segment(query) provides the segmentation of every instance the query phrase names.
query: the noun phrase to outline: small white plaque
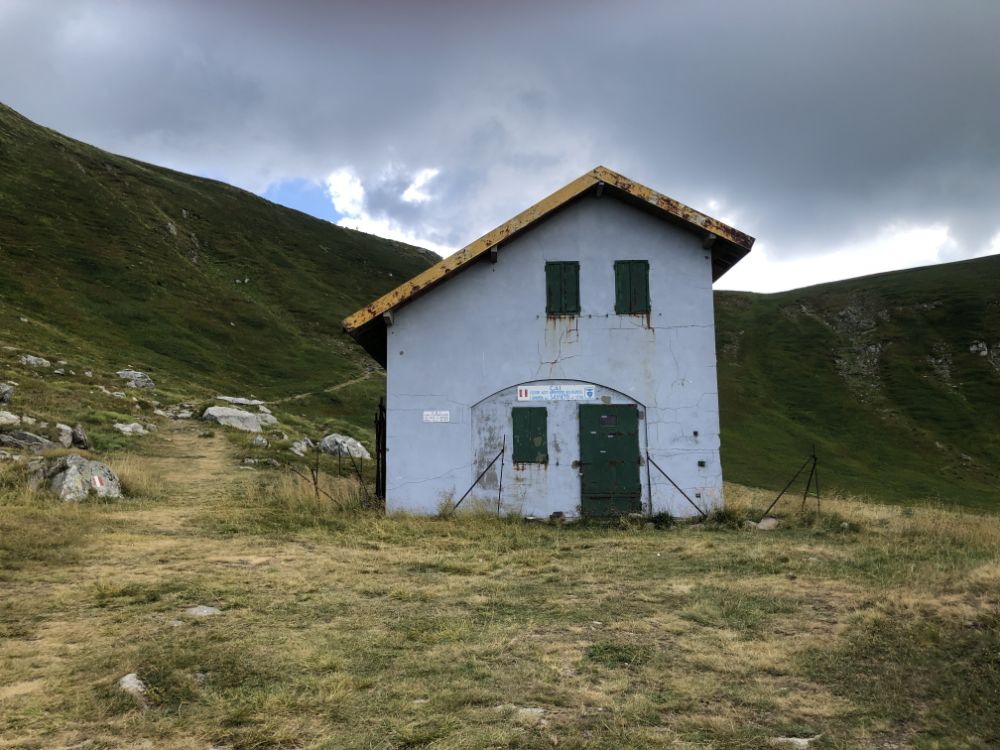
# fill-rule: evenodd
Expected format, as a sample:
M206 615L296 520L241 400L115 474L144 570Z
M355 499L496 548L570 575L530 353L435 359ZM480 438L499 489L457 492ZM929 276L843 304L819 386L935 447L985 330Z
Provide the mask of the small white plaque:
M556 401L579 400L592 400L596 398L596 386L589 384L551 384L547 385L536 385L518 386L517 391L517 401Z
M423 412L423 422L428 423L446 423L450 422L450 411L446 410L431 410Z

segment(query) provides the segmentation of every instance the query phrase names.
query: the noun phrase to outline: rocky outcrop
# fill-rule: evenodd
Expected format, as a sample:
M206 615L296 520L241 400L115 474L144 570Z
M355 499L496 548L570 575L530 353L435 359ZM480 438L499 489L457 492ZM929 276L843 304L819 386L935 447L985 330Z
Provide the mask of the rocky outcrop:
M360 442L353 438L348 436L333 433L324 437L320 444L321 451L330 455L341 456L349 456L355 458L370 460L371 457L369 453Z
M0 446L23 449L32 452L40 452L46 450L51 450L57 448L57 444L44 437L29 432L21 431L15 431L6 433L0 432Z
M51 366L51 364L47 359L31 355L22 355L19 360L21 364L25 366L47 368Z
M7 427L19 425L21 422L21 418L17 415L7 411L0 410L0 427Z
M76 454L72 454L45 462L35 468L31 480L34 487L46 487L66 502L79 502L92 496L104 498L120 498L122 494L120 480L107 465Z
M14 386L8 383L0 383L0 404L9 404L12 399L14 391Z
M258 415L243 410L230 407L213 406L207 408L202 416L203 420L216 423L222 426L230 427L243 431L257 433L261 432L261 423Z
M129 369L124 369L116 372L117 376L127 381L126 386L131 388L144 389L151 389L155 388L155 383L148 375L140 371Z

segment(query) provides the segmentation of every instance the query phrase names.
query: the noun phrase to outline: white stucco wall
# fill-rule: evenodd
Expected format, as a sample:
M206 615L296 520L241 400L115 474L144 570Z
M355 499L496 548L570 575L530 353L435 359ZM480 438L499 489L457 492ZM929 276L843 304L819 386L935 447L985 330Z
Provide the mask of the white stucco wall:
M586 197L500 249L497 264L482 261L395 312L393 325L387 329L387 509L435 513L444 502L457 500L476 478L504 427L495 420L488 436L476 414L486 413L490 398L510 410L512 389L521 384L572 381L602 386L600 393L614 403L637 403L641 406L640 445L703 509L722 504L722 494L711 263L697 236L610 197ZM506 455L503 508L529 515L547 515L555 510L574 516L580 503L578 470L571 465L580 452L572 403L551 403L549 428L550 456L559 454L559 465L550 460L544 484L520 477ZM614 260L648 259L652 313L648 317L615 315ZM547 318L545 310L545 261L579 260L581 314L574 318ZM642 465L643 510L689 516L695 511L657 471ZM496 509L496 485L491 471L472 496ZM424 411L449 411L450 422L423 422Z

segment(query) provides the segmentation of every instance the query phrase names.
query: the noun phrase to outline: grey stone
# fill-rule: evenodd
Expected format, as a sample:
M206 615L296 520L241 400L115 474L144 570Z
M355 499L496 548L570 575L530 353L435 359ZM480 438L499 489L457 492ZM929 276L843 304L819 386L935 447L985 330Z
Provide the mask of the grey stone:
M62 368L58 368L53 371L53 373L59 375L64 375L66 371Z
M14 387L8 383L0 383L0 404L7 404L11 402L14 391Z
M0 410L0 427L15 426L21 424L21 418L11 412Z
M73 431L71 427L61 423L57 423L56 427L57 435L57 441L63 448L70 448L73 444Z
M272 413L270 409L266 406L262 404L258 404L258 411L261 413L266 414L270 414Z
M107 465L75 454L71 454L45 462L34 471L31 481L34 487L44 487L48 482L48 489L66 502L79 502L93 495L104 498L120 498L122 494L119 479Z
M262 435L256 435L253 440L253 445L257 447L265 448L269 447L269 441Z
M774 530L779 527L779 519L772 517L766 517L756 524L756 528L763 531Z
M813 742L817 741L822 735L819 734L809 738L781 737L772 738L772 744L804 750L808 750Z
M55 449L58 445L44 437L29 432L21 431L15 431L7 433L0 433L0 446L4 446L23 449L33 452L38 452Z
M185 610L186 614L193 617L206 617L221 614L221 610L214 607L203 605L199 605L193 606Z
M83 449L89 448L89 439L81 423L78 423L72 428L71 437L72 446Z
M129 369L124 369L116 372L117 376L127 381L126 385L131 388L146 389L150 389L155 388L155 383L148 375L140 371Z
M293 443L289 450L296 455L300 456L304 456L315 448L315 443L308 438L304 438Z
M139 423L135 422L133 423L114 423L114 428L126 435L139 435L139 436L148 434L146 427Z
M369 460L371 457L369 453L360 442L353 438L348 436L333 433L324 437L319 445L322 452L332 455L347 456Z
M202 416L203 420L243 431L257 433L261 432L261 426L258 415L239 409L229 407L213 406L207 408Z
M126 693L142 705L146 706L146 698L147 690L146 686L137 673L129 673L119 679L118 684L119 689Z
M267 403L261 400L242 397L220 396L222 395L216 397L216 399L222 401L232 404L244 406L255 406L259 407Z
M259 423L263 426L271 426L278 423L278 419L268 412L261 412L257 414Z
M93 377L93 373L91 370L87 370L83 372L84 376L88 378L92 378Z
M47 368L51 366L51 364L47 359L26 354L20 357L20 363L26 366Z

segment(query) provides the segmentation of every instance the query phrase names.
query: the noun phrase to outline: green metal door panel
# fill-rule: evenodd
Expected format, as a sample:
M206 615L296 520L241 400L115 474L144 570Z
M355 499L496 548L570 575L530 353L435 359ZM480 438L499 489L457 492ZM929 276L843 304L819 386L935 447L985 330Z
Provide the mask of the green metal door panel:
M547 444L547 409L543 407L514 407L512 411L513 442L512 451L512 461L516 463L548 463Z
M641 493L638 412L636 405L579 405L581 492L581 508L585 515L601 516L637 512L641 511Z

